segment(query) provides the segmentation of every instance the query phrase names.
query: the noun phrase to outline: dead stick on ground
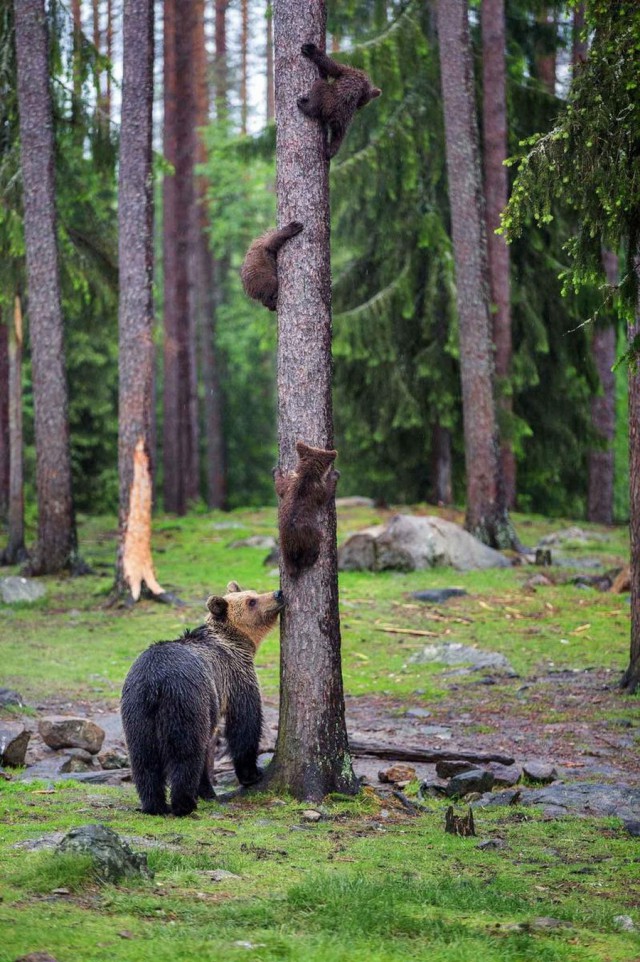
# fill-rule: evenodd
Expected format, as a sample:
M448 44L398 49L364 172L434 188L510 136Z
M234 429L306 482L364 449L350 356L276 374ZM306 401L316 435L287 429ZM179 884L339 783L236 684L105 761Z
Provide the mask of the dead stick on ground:
M401 746L378 743L368 743L350 739L349 744L352 754L359 756L367 755L380 758L401 761L412 761L430 763L434 763L441 760L456 760L482 763L487 762L496 762L508 766L514 764L514 758L508 755L497 753L482 753L448 750L433 750L425 749L415 746Z
M388 626L389 627L375 626L376 630L391 633L407 634L409 635L433 637L440 637L442 633L425 630L406 629Z

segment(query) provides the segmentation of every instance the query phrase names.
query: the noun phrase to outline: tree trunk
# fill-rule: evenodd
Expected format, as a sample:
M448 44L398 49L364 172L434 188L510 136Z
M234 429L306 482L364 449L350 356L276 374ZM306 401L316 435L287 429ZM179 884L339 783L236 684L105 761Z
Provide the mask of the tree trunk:
M278 220L281 225L297 219L305 225L303 233L279 252L278 341L278 397L279 467L290 472L296 465L295 443L299 438L314 446L331 447L334 439L331 399L331 289L329 239L330 234L328 164L324 155L324 134L319 124L302 116L295 99L308 89L318 73L300 53L302 43L312 41L324 49L326 13L323 0L307 6L294 0L274 0ZM323 535L318 562L293 581L281 565L281 583L287 603L281 622L281 675L279 732L269 780L274 787L298 797L318 800L331 791L354 793L358 785L352 769L345 722L340 650L335 499L318 512Z
M585 33L585 5L583 1L575 6L573 12L572 64L575 72L576 67L586 61L588 53L588 44Z
M640 352L636 351L628 368L629 439L630 529L630 579L631 627L630 660L621 682L621 687L632 695L640 686ZM636 237L633 259L636 287L636 302L635 323L629 326L628 339L630 346L640 334L640 242Z
M556 52L555 47L549 52L539 53L536 57L536 70L537 76L544 86L549 94L555 95L556 75ZM556 26L555 15L554 11L545 10L538 16L538 22L543 25L547 25L555 30Z
M15 0L15 23L20 121L21 164L24 198L24 219L35 416L36 478L38 501L38 530L37 545L31 564L32 574L57 573L75 564L77 544L73 509L67 390L64 365L63 328L59 282L55 200L53 123L49 85L48 48L44 0Z
M23 339L22 307L20 297L16 295L14 302L14 311L13 326L9 340L9 443L10 447L9 458L10 471L8 517L8 543L2 557L3 564L15 564L23 562L27 557L24 540L24 488L23 465L22 387L22 361Z
M108 67L106 73L106 82L105 95L103 105L103 109L107 120L111 119L111 106L112 96L111 83L113 52L113 15L112 0L107 0L106 25L106 55L108 63Z
M271 0L267 0L266 15L266 119L268 123L274 119L275 115L275 102L274 87L273 64L273 12Z
M9 410L9 327L3 322L0 312L0 519L5 520L9 502L10 447Z
M241 67L240 90L241 118L241 135L247 135L248 108L248 54L249 32L248 0L241 0Z
M590 451L588 462L588 520L604 524L613 524L614 476L614 457L613 444L615 436L615 375L612 369L616 359L616 331L612 324L605 327L595 326L591 343L592 355L601 386L601 393L591 399L591 411L593 428L605 447ZM618 282L618 258L612 251L602 251L603 265L609 285L615 286Z
M73 44L72 73L72 87L73 91L72 112L72 123L79 126L78 115L78 110L82 95L82 76L81 67L82 55L81 51L82 41L82 19L81 0L72 0Z
M508 509L514 509L516 500L516 464L512 445L508 432L512 414L511 370L512 354L512 341L510 295L510 258L508 246L504 238L494 233L500 226L500 215L508 200L508 176L504 162L507 157L506 61L506 33L504 0L483 0L482 7L484 183L486 205L487 246L490 293L493 306L493 339L495 347L495 368L499 401L507 427L507 435L502 437L500 453L506 505Z
M432 447L431 452L432 474L432 500L437 504L447 505L452 503L452 467L451 444L451 432L437 421L432 427Z
M216 111L216 119L221 120L227 116L228 108L228 82L227 59L226 26L226 16L229 0L215 0L215 47L214 80Z
M152 165L153 42L153 0L126 0L123 13L123 83L120 146L118 221L120 275L119 330L119 540L116 573L116 592L137 601L144 585L155 596L164 594L155 577L151 554L152 473L149 453L153 394L153 188Z
M456 276L467 488L467 506L466 525L469 531L481 540L495 547L513 546L516 541L506 508L500 466L494 387L494 368L489 309L484 208L481 186L471 50L466 0L441 0L438 4L438 24L441 76L443 94L448 180Z

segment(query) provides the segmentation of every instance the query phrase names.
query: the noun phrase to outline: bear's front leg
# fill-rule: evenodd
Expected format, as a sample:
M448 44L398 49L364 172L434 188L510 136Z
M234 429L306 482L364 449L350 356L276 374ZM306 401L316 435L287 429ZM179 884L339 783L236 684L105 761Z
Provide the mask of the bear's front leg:
M262 730L262 711L260 694L255 674L253 678L248 677L238 684L238 689L232 694L227 709L225 730L230 754L233 760L235 772L241 785L248 786L256 783L261 779L262 773L257 764L260 738Z

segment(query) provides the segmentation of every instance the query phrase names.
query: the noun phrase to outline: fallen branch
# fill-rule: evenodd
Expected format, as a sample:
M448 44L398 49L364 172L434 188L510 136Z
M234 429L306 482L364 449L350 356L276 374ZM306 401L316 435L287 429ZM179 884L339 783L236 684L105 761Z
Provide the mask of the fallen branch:
M482 753L461 751L430 749L425 749L415 746L407 746L403 747L380 743L369 743L350 739L349 744L351 753L357 756L362 756L366 755L384 759L412 762L434 763L441 760L454 760L478 763L496 762L508 766L514 764L514 757L498 753Z
M441 633L426 630L408 629L400 628L389 626L374 626L377 630L389 633L407 634L409 635L433 637L441 637Z

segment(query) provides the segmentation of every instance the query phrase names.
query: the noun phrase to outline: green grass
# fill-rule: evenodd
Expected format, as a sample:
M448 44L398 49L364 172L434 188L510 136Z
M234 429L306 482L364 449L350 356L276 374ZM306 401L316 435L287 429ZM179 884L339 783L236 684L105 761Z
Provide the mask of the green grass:
M53 786L0 781L0 962L9 962L30 951L48 951L61 962L206 962L248 959L264 962L427 962L638 962L640 937L615 929L614 916L629 913L640 927L638 849L617 820L573 819L550 821L532 809L476 812L477 839L461 839L443 833L445 804L434 800L426 813L415 818L366 790L357 799L327 798L321 823L302 822L303 804L262 794L221 805L201 804L196 817L153 819L138 813L133 787L105 788L65 781ZM628 655L628 607L626 599L559 584L531 591L522 586L534 568L463 574L445 569L412 573L344 573L340 578L344 677L347 694L389 695L400 714L406 704L436 705L449 683L439 665L412 665L410 655L425 644L454 641L504 653L522 676L548 673L550 668L595 666L620 671ZM33 606L2 607L3 685L18 688L32 705L51 699L115 704L131 660L152 641L172 637L202 620L207 594L222 591L229 579L262 590L276 589L278 578L263 565L264 550L229 548L230 542L257 533L275 533L275 509L158 519L154 533L154 557L160 583L187 602L182 610L145 602L131 610L107 606L117 536L113 519L82 519L81 552L97 573L82 579L46 579L47 597ZM99 886L86 860L23 848L20 843L97 821L109 825L147 855L154 879ZM571 549L576 557L599 555L611 567L624 563L628 553L625 530L591 528L607 538ZM263 691L274 696L278 678L278 638L275 632L259 650L258 665ZM463 586L470 594L435 607L413 603L408 594L422 587ZM516 515L519 536L527 543L570 523ZM498 689L501 709L526 723L531 707L516 696L517 683ZM377 512L359 507L339 516L340 536L381 519ZM606 716L638 722L638 699L627 699ZM551 688L538 716L554 722L570 714L556 712ZM547 931L527 930L527 924L546 915L565 924ZM504 849L479 851L477 841L493 837L505 839ZM482 717L473 718L466 731L481 733L495 728ZM214 884L207 873L222 868L240 877ZM461 704L472 678L458 676ZM414 636L384 628L434 633Z

